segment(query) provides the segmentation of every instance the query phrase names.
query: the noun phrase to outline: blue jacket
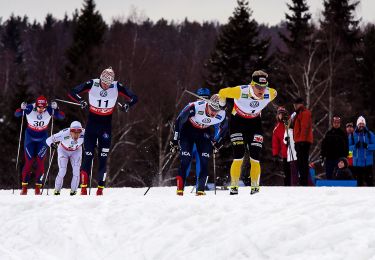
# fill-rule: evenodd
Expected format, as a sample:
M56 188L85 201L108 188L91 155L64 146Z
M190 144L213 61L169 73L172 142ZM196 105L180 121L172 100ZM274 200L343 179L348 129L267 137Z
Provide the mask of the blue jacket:
M362 131L358 131L357 127L353 134L349 135L348 139L349 145L349 150L353 152L353 166L364 167L373 165L373 152L375 149L375 138L374 133L370 131L366 128ZM364 144L367 144L367 148L364 148Z

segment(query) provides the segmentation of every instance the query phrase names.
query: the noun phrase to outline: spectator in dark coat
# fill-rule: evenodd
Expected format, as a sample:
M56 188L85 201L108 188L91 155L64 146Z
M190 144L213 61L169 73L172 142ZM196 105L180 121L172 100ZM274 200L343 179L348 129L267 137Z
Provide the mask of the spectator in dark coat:
M337 165L339 158L348 156L348 139L346 133L340 128L341 120L339 116L334 116L332 122L332 127L325 135L322 142L321 149L321 160L325 162L326 176L327 180L333 179L333 173L334 169Z
M365 186L365 182L367 186L373 186L373 174L372 170L373 162L373 153L375 149L375 137L373 132L369 131L366 126L366 122L364 117L360 116L357 121L357 126L353 134L348 137L349 145L349 150L353 150L353 174L358 182L358 186Z
M352 180L353 178L351 170L348 167L348 160L344 157L342 157L338 159L338 162L333 174L335 180Z
M300 186L308 186L309 166L309 153L310 147L313 142L312 123L312 116L310 111L304 105L304 100L301 98L297 98L293 104L295 112L292 116L293 129L295 145L295 149L297 153L297 159L298 169L300 177Z

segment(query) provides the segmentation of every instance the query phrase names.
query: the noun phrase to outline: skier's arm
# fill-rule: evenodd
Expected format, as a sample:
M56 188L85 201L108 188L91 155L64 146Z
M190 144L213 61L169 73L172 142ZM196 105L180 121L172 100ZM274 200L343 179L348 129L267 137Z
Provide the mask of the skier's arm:
M226 134L228 130L228 119L226 116L225 118L221 123L214 125L214 129L215 129L213 141L217 143L220 143L222 139Z
M21 117L23 115L23 111L26 113L24 114L29 114L31 113L33 109L33 105L32 104L28 104L24 110L20 108L17 109L14 114L16 118L17 117Z
M64 136L64 134L67 133L65 132L70 130L68 129L63 129L65 130L60 131L57 133L51 136L46 139L46 144L49 146L51 146L52 143L61 142L63 140Z
M75 87L69 92L68 97L73 100L73 101L78 102L82 101L84 99L79 95L88 92L91 88L93 84L93 80L90 80L86 82L79 85Z
M65 113L59 110L59 108L54 109L53 110L51 106L47 106L47 111L50 115L59 120L63 120L65 117Z
M126 101L129 105L130 107L135 104L138 100L138 97L127 88L120 83L118 83L118 90L120 95L124 97Z
M218 93L220 100L225 100L227 98L239 99L241 96L241 86L236 86L238 87L231 87L220 89L219 93Z
M187 106L182 110L177 118L175 123L174 136L173 140L178 140L179 138L180 132L185 122L189 119L187 118L191 117L195 115L195 108L193 103Z

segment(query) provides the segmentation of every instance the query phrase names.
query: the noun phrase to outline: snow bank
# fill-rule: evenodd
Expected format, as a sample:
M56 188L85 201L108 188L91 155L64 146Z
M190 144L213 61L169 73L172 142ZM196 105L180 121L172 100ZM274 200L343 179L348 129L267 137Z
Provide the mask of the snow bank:
M84 197L78 196L70 197L68 189L63 191L61 196L24 196L14 195L8 190L0 190L0 200L1 218L0 259L177 259L321 259L375 259L375 188L262 187L260 193L250 197L248 188L241 187L239 196L228 196L229 191L217 191L216 197L211 190L205 197L197 197L190 193L191 188L187 188L185 196L181 197L176 196L174 186L165 188L152 188L147 195L143 196L145 189L124 188L120 189L106 189L103 197L90 196Z

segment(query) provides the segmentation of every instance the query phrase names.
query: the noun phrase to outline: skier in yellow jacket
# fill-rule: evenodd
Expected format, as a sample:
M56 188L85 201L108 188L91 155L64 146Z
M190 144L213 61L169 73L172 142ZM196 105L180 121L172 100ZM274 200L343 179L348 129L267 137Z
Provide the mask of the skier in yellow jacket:
M234 98L234 105L231 116L230 125L230 134L233 150L233 155L234 159L232 163L230 171L231 177L231 184L230 195L238 195L238 185L245 149L249 149L251 168L250 172L251 184L251 194L259 192L259 182L261 170L259 160L263 142L263 133L261 121L261 110L267 106L277 95L276 90L268 87L268 74L258 69L252 75L252 80L250 84L233 87L224 88L219 91L220 105L225 107L227 98Z

